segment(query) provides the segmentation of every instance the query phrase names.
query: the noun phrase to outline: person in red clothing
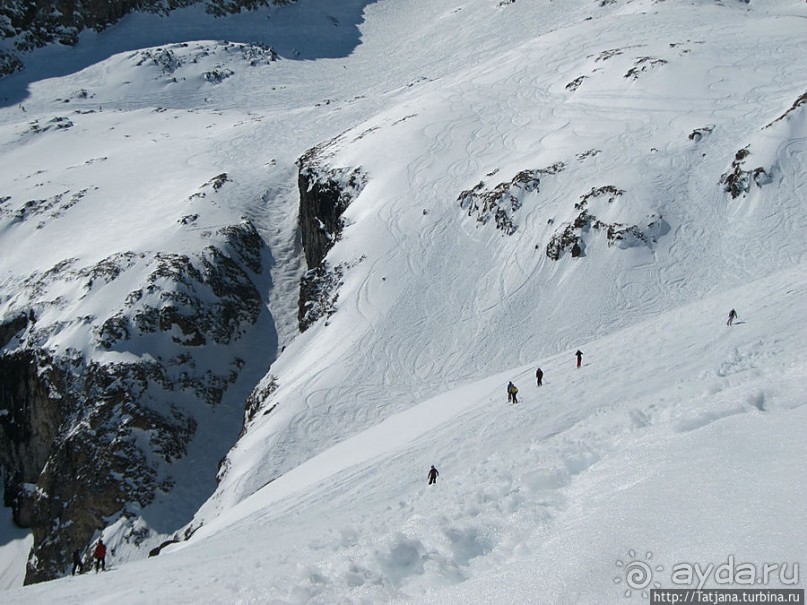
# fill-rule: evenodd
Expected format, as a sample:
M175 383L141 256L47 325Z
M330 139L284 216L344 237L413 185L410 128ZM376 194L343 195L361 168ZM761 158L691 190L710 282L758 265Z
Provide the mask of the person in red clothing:
M102 539L99 539L98 543L94 551L95 564L95 568L96 574L100 569L105 571L105 565L106 547L104 544Z
M576 354L575 354L577 358L577 368L580 368L581 366L583 353L579 350L577 350Z

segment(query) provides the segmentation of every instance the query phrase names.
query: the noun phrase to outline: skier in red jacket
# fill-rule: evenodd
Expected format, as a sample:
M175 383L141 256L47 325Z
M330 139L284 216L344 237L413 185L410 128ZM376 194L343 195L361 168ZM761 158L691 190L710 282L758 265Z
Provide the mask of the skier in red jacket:
M94 551L95 564L95 568L96 574L100 569L105 571L105 565L106 547L100 538L98 542Z

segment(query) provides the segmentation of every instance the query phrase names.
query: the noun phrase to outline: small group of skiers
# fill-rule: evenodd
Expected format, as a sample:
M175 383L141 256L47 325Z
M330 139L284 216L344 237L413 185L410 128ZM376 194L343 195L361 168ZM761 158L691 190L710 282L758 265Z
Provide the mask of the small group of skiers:
M518 401L517 397L518 389L511 380L509 381L507 387L508 403L516 404ZM433 464L428 474L429 485L436 483L436 479L439 474ZM732 308L729 313L726 325L731 327L735 319L739 319L736 310ZM542 382L544 374L540 367L535 372L536 382L538 387L542 386ZM582 364L582 359L583 355L582 351L577 350L575 354L576 360L576 367L580 368Z
M507 385L508 403L518 403L517 397L518 389L511 380ZM540 367L536 369L535 377L537 386L541 387L544 374ZM577 361L577 368L580 368L582 364L582 358L583 354L579 349L575 354Z
M105 572L105 560L107 549L102 539L99 539L93 552L94 564L96 573L100 570ZM79 574L84 573L84 568L80 549L74 549L72 556L73 565L71 575L76 575L77 570Z

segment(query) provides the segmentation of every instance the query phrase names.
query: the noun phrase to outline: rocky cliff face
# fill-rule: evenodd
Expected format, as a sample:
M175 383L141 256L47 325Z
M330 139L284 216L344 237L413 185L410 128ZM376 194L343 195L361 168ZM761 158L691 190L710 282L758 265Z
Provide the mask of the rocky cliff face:
M327 163L326 146L311 149L298 160L299 173L298 182L300 200L299 221L303 246L308 270L301 280L298 319L300 330L304 331L319 318L333 313L339 287L345 268L341 266L332 267L325 262L326 254L340 238L344 227L342 215L351 202L356 199L366 185L367 177L360 168L334 168Z
M203 3L208 13L218 16L254 9L264 6L289 4L295 0L10 0L0 5L0 38L10 41L7 49L0 48L0 77L22 69L24 62L20 53L53 43L72 45L77 43L80 32L86 29L102 30L116 22L129 13L137 11L166 14L176 9Z
M26 584L51 579L66 573L73 548L88 549L103 529L116 521L127 526L124 538L136 544L150 537L152 530L138 518L140 510L153 502L158 494L170 492L177 478L174 469L196 434L199 409L217 406L245 363L232 351L254 328L262 309L262 298L252 278L262 271L261 255L264 244L252 224L244 220L210 234L211 244L201 254L121 253L86 268L69 259L49 272L31 276L21 288L29 305L0 324L0 461L5 489L5 505L11 507L16 524L33 529L34 545L28 564ZM85 296L107 286L129 291L108 317L85 316L68 319L71 301L48 295L68 283L80 283ZM53 337L77 330L86 332L91 345L85 349L53 347ZM58 309L60 321L46 320Z

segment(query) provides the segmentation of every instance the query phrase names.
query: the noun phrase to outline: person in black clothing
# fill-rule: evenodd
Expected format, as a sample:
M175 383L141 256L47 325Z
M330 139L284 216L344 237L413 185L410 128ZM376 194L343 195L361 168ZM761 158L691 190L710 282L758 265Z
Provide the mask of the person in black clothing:
M579 350L577 350L576 354L575 354L577 358L577 368L580 368L581 366L583 353Z
M736 313L735 309L731 309L729 313L727 322L726 326L731 326L733 323L734 319L738 318L737 311Z
M80 549L74 549L72 556L73 566L72 570L71 575L75 575L78 569L79 574L83 573L83 566L81 558Z
M517 398L517 394L518 390L516 386L510 381L507 386L508 400L509 403L518 403Z
M435 467L433 464L428 474L429 484L430 485L436 483L436 480L439 475L439 473Z
M536 371L536 376L537 386L542 386L542 382L543 374L542 370L539 367Z

